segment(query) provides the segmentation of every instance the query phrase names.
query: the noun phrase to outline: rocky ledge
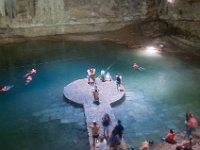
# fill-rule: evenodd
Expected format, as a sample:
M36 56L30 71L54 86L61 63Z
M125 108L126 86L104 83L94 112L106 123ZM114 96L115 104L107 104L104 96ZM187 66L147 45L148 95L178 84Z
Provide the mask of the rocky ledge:
M181 144L181 142L185 141L189 141L189 137L184 133L180 133L175 135L175 139L177 143L175 144L170 144L166 142L162 142L158 144L155 144L154 148L152 149L157 150L176 150L176 147ZM193 144L192 149L193 150L200 150L200 127L196 129L193 133L192 146Z

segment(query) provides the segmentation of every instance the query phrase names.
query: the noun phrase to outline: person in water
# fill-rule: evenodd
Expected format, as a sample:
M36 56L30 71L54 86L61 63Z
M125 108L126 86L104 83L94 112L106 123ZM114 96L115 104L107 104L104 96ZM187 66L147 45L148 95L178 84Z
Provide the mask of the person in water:
M13 89L14 85L9 85L1 87L0 88L0 92L4 92L9 91L12 87Z
M32 80L32 76L30 75L26 77L25 85L28 85Z
M33 68L34 69L32 69L25 74L24 77L27 78L29 76L37 73L37 70Z
M141 71L145 70L146 69L140 66L136 63L134 63L133 66L134 69L137 69Z

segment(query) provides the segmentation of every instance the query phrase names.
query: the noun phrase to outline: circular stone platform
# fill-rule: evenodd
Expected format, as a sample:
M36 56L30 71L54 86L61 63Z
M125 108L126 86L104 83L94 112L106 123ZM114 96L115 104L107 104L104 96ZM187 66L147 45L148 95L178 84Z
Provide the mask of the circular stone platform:
M111 135L111 132L116 125L117 121L110 105L112 103L116 102L124 97L125 94L123 85L122 87L121 85L121 91L118 90L116 85L114 81L109 81L103 82L98 78L97 77L95 86L96 85L99 91L99 98L100 104L98 104L98 105L94 103L93 90L94 92L94 86L88 84L88 82L87 78L83 78L85 79L80 79L73 82L64 87L64 96L69 100L75 103L83 105L86 118L87 128L89 137L89 141L91 149L93 149L92 146L92 135L90 127L91 123L95 120L100 127L99 134L103 135L102 117L103 117L105 113L108 113L110 117L111 121L109 127L109 132ZM126 150L127 148L124 139L122 139L121 142L120 146L122 150Z
M87 78L83 78L85 79L80 79L73 82L64 87L64 96L68 99L76 103L81 104L92 104L94 99L93 96L94 86L89 85L87 82L88 82ZM96 84L96 85L99 91L100 103L105 103L103 102L110 103L110 104L115 102L121 99L125 94L124 90L122 91L117 90L117 87L114 81L110 81L102 82L97 77ZM123 85L121 88L124 89Z

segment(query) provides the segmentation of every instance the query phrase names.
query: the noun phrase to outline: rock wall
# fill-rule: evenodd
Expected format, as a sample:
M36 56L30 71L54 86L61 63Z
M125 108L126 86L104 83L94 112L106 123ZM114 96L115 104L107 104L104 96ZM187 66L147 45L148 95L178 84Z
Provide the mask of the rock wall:
M103 31L109 31L118 29L122 27L135 21L142 20L146 18L147 9L147 5L146 0L122 0L124 1L116 0L52 0L0 0L0 36L24 36L29 37L46 35L50 35L72 33L92 32Z
M199 12L200 4L200 0L172 0L172 3L167 2L167 0L161 0L157 10L158 10L158 12L159 18L164 20L167 21L168 24L175 29L179 29L179 31L181 30L183 34L200 38L200 10Z

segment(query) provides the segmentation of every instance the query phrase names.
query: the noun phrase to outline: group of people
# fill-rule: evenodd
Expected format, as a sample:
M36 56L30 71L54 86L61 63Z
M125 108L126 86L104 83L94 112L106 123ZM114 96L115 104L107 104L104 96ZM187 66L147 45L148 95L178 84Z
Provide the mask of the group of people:
M187 138L184 138L187 140L184 140L179 144L178 145L176 148L176 150L192 150L193 143L192 138L193 140L193 131L195 131L195 129L196 129L198 125L198 121L197 120L193 115L191 112L186 112L185 118L185 122L186 134Z
M96 81L96 69L94 67L90 67L87 71L87 74L88 84L94 86L94 91L92 92L94 99L94 103L99 104L99 94L100 96ZM106 73L104 70L101 70L100 80L103 82L110 81L112 81L112 78L109 72ZM121 88L122 78L122 77L119 72L118 74L117 72L116 76L116 80L117 90L119 91L123 91L123 88Z
M93 146L94 149L103 150L107 150L108 147L114 149L112 150L117 150L119 145L120 145L124 128L122 125L120 120L118 120L117 124L113 129L110 135L109 128L111 121L109 114L105 113L103 117L102 118L103 135L100 136L99 133L100 129L100 125L98 125L96 121L92 121L94 122L88 127L90 127L92 132Z
M163 141L168 143L171 144L177 144L176 146L176 150L192 150L193 143L192 138L193 140L192 133L196 128L198 126L198 122L196 118L195 118L191 112L187 112L186 115L185 123L186 131L186 137L184 137L184 139L181 143L177 143L175 139L175 133L173 129L170 129L166 136L163 138L162 139ZM140 149L141 150L150 150L150 144L151 146L153 142L151 141L144 141L141 146ZM133 147L132 150L134 149Z
M37 73L37 70L33 68L34 69L32 69L29 71L24 75L25 81L25 85L29 84L32 80L32 75L33 75ZM13 85L6 85L4 86L0 86L0 92L6 92L10 90L15 86Z
M176 149L177 150L192 150L193 143L192 142L192 134L194 130L195 130L198 125L198 121L197 120L193 115L191 112L187 112L185 116L186 117L185 121L186 133L186 138L183 138L188 140L183 140L181 143L177 144ZM175 134L173 130L171 128L165 138L162 139L162 140L171 144L176 144L177 142L175 140Z
M101 74L100 79L102 82L111 81L112 81L112 78L109 72L106 73L104 70L101 70Z

